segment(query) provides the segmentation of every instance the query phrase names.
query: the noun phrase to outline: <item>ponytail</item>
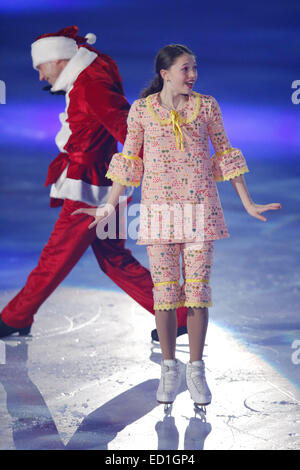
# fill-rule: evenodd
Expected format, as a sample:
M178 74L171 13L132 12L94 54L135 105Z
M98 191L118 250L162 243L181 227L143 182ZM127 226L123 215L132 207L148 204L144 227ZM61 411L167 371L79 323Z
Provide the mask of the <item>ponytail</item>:
M140 98L146 98L148 95L156 93L162 90L163 86L163 80L160 74L156 74L156 75L148 87L141 91Z

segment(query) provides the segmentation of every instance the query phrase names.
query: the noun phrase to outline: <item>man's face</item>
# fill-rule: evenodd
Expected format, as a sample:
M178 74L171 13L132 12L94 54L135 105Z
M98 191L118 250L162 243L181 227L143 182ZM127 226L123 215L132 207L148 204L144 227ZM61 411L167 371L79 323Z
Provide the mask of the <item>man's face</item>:
M45 80L52 86L53 86L61 72L65 66L66 65L66 61L58 60L49 62L41 64L37 67L37 68L39 72L39 80L41 81Z

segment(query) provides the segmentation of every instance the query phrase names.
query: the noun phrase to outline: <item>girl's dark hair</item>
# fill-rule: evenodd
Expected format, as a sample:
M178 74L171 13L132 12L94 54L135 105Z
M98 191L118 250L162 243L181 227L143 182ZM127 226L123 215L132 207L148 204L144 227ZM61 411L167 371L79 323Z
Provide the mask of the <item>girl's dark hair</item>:
M155 61L155 70L156 74L150 85L141 92L140 97L144 98L151 94L161 91L163 87L163 80L160 73L161 69L167 70L173 65L178 57L184 54L195 55L188 47L180 44L171 44L164 47L160 50L156 56Z

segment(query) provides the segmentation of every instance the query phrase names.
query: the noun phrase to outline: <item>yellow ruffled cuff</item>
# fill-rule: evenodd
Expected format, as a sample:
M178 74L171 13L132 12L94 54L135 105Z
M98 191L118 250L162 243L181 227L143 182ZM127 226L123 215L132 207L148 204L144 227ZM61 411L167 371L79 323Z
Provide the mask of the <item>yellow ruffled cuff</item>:
M113 155L113 156L106 174L106 178L108 178L121 184L125 186L130 186L137 187L140 185L143 174L143 163L142 159L138 156L132 155L128 155L121 153L117 153Z
M154 304L154 310L171 310L176 309L182 307L201 308L210 307L214 305L211 301L207 302L195 302L181 301L177 301L179 302L172 303Z
M207 302L189 302L185 301L183 306L185 307L202 308L207 307L211 307L213 305L211 301Z
M184 306L184 301L179 301L177 302L171 303L167 303L157 304L159 303L154 304L154 310L170 310L179 308Z
M223 152L218 152L213 155L212 160L212 169L214 178L216 182L226 181L242 174L249 172L246 161L242 153L239 149L235 148L231 148Z

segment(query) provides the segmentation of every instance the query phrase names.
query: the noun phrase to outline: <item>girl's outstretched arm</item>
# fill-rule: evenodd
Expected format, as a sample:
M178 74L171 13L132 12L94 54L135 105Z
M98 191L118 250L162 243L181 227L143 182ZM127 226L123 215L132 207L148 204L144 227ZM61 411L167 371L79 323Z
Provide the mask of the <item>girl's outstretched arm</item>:
M76 215L84 213L94 217L94 221L87 228L91 229L97 225L99 221L112 214L119 202L119 198L125 190L125 186L117 182L114 182L111 189L108 199L107 203L97 208L80 208L75 211L70 215Z
M243 174L231 179L230 180L232 185L240 198L243 205L246 211L252 216L261 220L265 222L268 220L260 214L269 210L277 210L282 208L281 203L258 204L254 203L251 198L248 192L245 180Z

